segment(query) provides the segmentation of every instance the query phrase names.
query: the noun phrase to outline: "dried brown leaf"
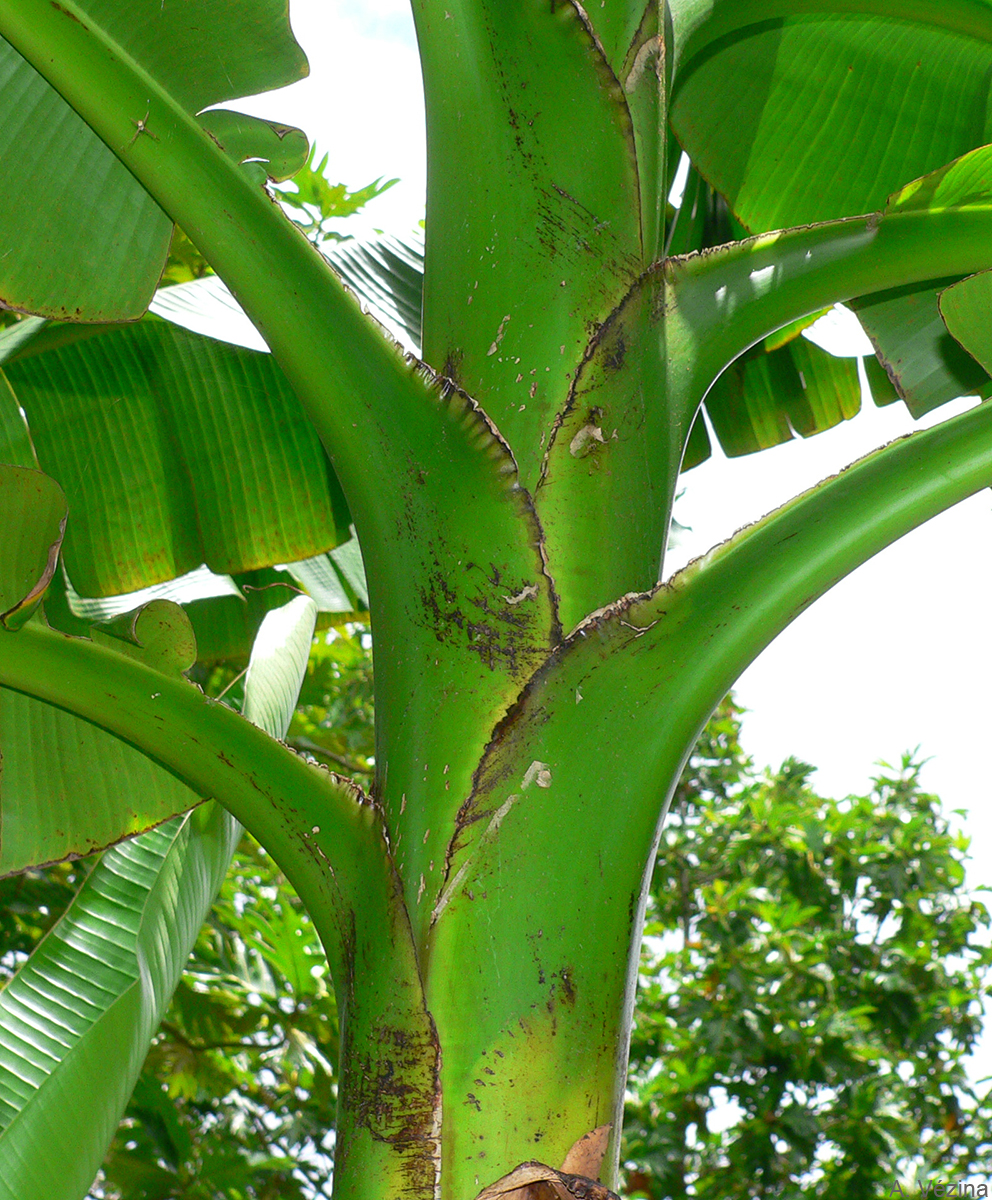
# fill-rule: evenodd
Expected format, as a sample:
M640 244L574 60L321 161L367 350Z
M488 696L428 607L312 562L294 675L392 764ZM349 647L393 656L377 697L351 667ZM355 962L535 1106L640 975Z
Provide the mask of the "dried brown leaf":
M597 1181L584 1175L559 1171L545 1164L532 1161L523 1163L480 1192L475 1200L620 1200L614 1193ZM585 1136L594 1142L601 1130L596 1130ZM569 1158L576 1149L585 1139L581 1139L569 1153ZM580 1152L588 1153L588 1148Z
M575 1142L566 1155L561 1167L561 1172L598 1180L612 1127L612 1124L604 1124L584 1135Z

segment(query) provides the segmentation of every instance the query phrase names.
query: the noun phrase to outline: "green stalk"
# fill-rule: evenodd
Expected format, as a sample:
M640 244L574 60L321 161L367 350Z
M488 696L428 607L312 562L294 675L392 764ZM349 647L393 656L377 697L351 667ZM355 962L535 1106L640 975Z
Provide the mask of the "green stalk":
M682 455L692 421L708 389L729 363L755 343L790 322L852 297L933 278L968 274L992 266L992 204L972 208L886 212L771 233L690 255L662 260L645 273L595 336L575 378L575 403L554 433L537 498L561 602L562 625L568 632L587 614L625 592L647 590L659 576ZM596 430L578 450L576 439Z
M342 1071L338 1128L339 1196L361 1196L367 1169L399 1187L416 1178L430 1192L437 1170L437 1047L433 1026L426 1012L411 932L378 808L362 800L352 786L307 761L195 687L86 640L63 635L35 622L15 634L0 636L0 684L70 711L138 747L201 795L216 798L268 848L305 903L329 958L341 1015ZM397 1092L378 1085L395 1077L405 1082ZM370 1090L378 1089L378 1103L370 1104Z
M778 328L839 301L927 280L974 273L992 267L992 203L963 208L886 212L771 233L658 264L651 270L665 299L669 378L678 385L685 431L706 391L721 371L741 353Z
M795 616L857 566L914 527L992 482L992 405L982 405L945 424L888 446L780 509L652 592L612 605L589 618L534 678L500 729L478 773L476 791L463 811L460 837L451 854L443 905L435 910L428 975L428 1003L445 1039L442 1072L446 1108L462 1113L456 1127L445 1130L446 1192L453 1199L468 1194L483 1168L494 1175L529 1157L556 1165L573 1139L621 1112L643 901L662 817L688 754L711 711L743 670ZM466 962L483 964L477 973L458 968Z
M361 876L351 863L366 856L378 821L373 807L360 801L353 788L292 752L226 706L211 699L184 679L171 677L86 639L69 637L33 621L17 634L0 636L0 684L75 713L128 742L177 775L199 795L219 800L295 874L294 885L307 896L334 968L341 973L350 900L361 885ZM295 843L303 836L315 846L307 856L299 855ZM334 867L334 874L315 868L322 853Z
M416 0L413 6L424 76L428 126L427 260L424 287L424 355L482 404L513 446L524 487L534 489L549 428L567 400L572 372L588 341L590 325L604 320L648 261L642 243L637 150L625 93L589 23L599 21L600 13L569 2L551 5L533 0Z

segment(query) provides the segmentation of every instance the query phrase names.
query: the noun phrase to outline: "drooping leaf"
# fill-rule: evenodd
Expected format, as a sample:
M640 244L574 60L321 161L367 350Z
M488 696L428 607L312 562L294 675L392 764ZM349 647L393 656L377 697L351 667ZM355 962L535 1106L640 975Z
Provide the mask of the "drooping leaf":
M793 399L799 382L786 354L778 353L769 354L762 350L757 353L744 355L729 366L711 388L705 403L714 430L725 452L731 456L746 454L791 440L792 434L787 418L779 402L781 396L791 394Z
M0 221L8 241L0 266L0 304L68 320L108 321L135 318L145 309L161 274L171 235L172 223L115 156L18 53L4 41L0 45L0 154L5 164L5 184L0 202ZM286 0L257 0L219 7L204 0L175 5L153 0L92 0L80 6L80 17L60 6L66 17L100 26L191 114L218 103L292 82L307 72L305 58L290 34ZM133 139L158 136L142 110L131 113ZM255 146L257 157L268 160L271 136L264 133ZM242 157L253 156L244 143ZM120 151L130 148L123 137Z
M255 641L246 677L244 716L277 738L284 738L293 714L305 672L318 609L310 597L298 596L287 604L269 613L263 622Z
M939 309L948 330L986 372L992 372L992 272L983 272L965 279L942 291L939 297Z
M66 525L66 502L63 492L56 482L42 472L31 468L0 464L0 511L3 515L3 528L0 534L0 629L13 631L25 623L37 607L55 571Z
M968 6L967 19L939 0L915 5L912 14L875 15L853 12L790 12L790 5L733 0L705 6L682 0L672 5L678 61L670 116L677 135L704 177L727 198L734 213L754 232L869 212L881 208L890 192L989 140L987 120L988 73L992 66L992 7L980 2Z
M326 457L289 384L271 357L201 338L153 318L132 326L81 330L71 344L53 346L63 331L36 326L38 342L24 342L6 358L2 368L26 417L39 462L65 489L73 519L65 550L66 567L76 589L85 596L128 592L184 574L205 562L220 575L309 557L336 544L348 529L347 509Z
M832 355L801 335L793 339L780 349L788 351L799 379L801 391L786 401L785 408L792 428L803 437L808 437L854 417L861 408L861 391L856 359Z
M808 437L855 415L860 409L861 392L856 359L835 357L799 335L780 345L770 338L772 349L760 344L733 363L716 382L705 400L706 411L724 450L730 456L750 453L790 440L795 432Z
M0 1200L78 1200L90 1185L134 1086L154 1032L171 998L201 926L221 885L242 827L213 802L104 853L69 909L0 996ZM283 736L303 679L315 612L312 601L301 597L264 621L245 687L249 717L275 736ZM148 620L138 616L132 632L149 637Z
M987 394L992 385L989 375L949 334L938 308L938 297L947 285L945 281L921 286L911 286L862 298L851 305L876 349L878 360L897 393L915 418L960 396L971 394Z
M179 978L206 911L221 882L240 829L219 807L211 804L108 851L89 876L68 911L0 995L0 1193L4 1200L79 1200L90 1185L122 1113L163 1008Z

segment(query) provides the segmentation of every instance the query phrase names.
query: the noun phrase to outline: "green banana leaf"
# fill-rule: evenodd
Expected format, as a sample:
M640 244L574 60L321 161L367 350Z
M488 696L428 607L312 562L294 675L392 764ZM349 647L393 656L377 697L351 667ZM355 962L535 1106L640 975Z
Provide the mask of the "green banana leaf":
M945 0L918 0L910 7L895 0L855 4L827 0L814 4L799 0L717 0L712 4L676 0L670 5L673 25L674 79L670 116L676 135L704 177L726 198L733 212L753 233L875 211L897 188L990 141L987 80L992 66L992 6L985 0L953 5Z
M751 453L792 439L794 431L805 438L855 416L861 407L861 390L856 359L835 357L799 335L770 350L763 343L739 358L720 376L706 397L705 408L725 454L732 456Z
M6 1200L78 1200L91 1184L139 1074L149 1043L174 990L201 925L220 886L242 828L212 802L106 852L84 882L72 905L0 995L0 1199ZM317 610L308 598L298 597L263 621L246 680L245 715L277 737L285 735L304 673Z
M726 0L706 6L683 0L672 5L676 69L670 116L674 130L702 176L722 195L743 227L756 232L871 212L909 179L920 177L992 140L987 101L992 58L992 5L983 0L951 5L938 0L921 0L910 7L882 0L863 5L797 0ZM852 304L877 352L879 363L868 365L868 379L878 404L902 398L915 418L963 394L989 395L992 379L949 335L938 310L937 295L952 280L859 298ZM781 414L749 426L745 415L763 405L725 402L725 422L732 444L758 448L763 440L785 437ZM722 390L740 392L740 377Z
M938 307L938 297L953 280L897 289L860 298L851 305L876 349L877 357L894 389L916 419L947 402L963 395L988 395L992 387L992 377L952 337Z
M74 588L90 597L130 592L189 572L204 563L221 575L309 558L347 539L350 520L344 498L326 456L293 391L271 356L203 338L153 317L132 325L70 329L27 320L0 334L0 362L10 392L0 394L0 406L22 445L24 419L39 466L62 485L72 515L63 558ZM0 446L0 461L18 451ZM23 413L22 426L15 425L15 407Z
M0 1192L4 1200L79 1200L92 1181L122 1113L165 1004L175 986L206 911L220 885L239 832L233 820L212 804L106 852L89 876L67 912L0 995Z
M144 311L162 273L173 228L170 220L108 148L8 43L0 41L0 154L5 165L0 224L5 233L5 252L0 263L0 305L70 320L103 321L135 318ZM89 6L88 18L105 29L177 97L190 114L214 104L288 84L306 74L306 59L290 33L286 0L254 0L221 6L202 0L176 5L154 0L134 0L126 5L99 0ZM222 137L241 158L272 158L273 130L253 118L226 119ZM130 134L121 136L121 150L141 137L158 137L141 109L130 114ZM44 154L25 153L25 147L40 148ZM211 129L223 119L211 116Z
M940 311L948 330L986 372L992 372L992 322L989 317L992 312L992 272L983 272L967 278L944 290L939 297Z
M78 718L8 689L0 689L0 875L38 864L89 853L188 809L199 799L173 777L132 748ZM56 484L39 471L4 464L0 469L0 490L5 518L4 536L0 544L0 603L6 611L0 636L15 637L24 617L36 607L52 577L65 520L65 501ZM126 642L115 638L116 649L145 654L149 665L168 673L189 667L192 642L187 619L176 606L171 606L163 623L161 607L145 609L139 625L132 625ZM178 664L159 653L164 638L186 649Z
M4 513L7 524L0 547L0 628L13 632L25 623L37 607L54 573L66 526L66 506L64 494L56 482L36 469L10 465L0 470L0 512Z
M932 281L921 287L896 289L861 298L854 306L894 387L915 418L962 394L987 395L992 391L992 379L987 372L987 356L965 353L975 347L978 328L975 312L964 326L957 324L967 339L964 350L946 324L944 309L938 306L938 297L953 281ZM966 208L988 203L988 166L992 148L986 148L949 163L945 167L902 188L890 197L882 216ZM957 296L980 295L980 286L962 289Z
M334 269L380 323L412 351L419 355L422 342L422 323L424 252L412 239L405 240L387 235L374 239L362 240L350 238L323 247L323 252Z
M346 237L339 241L326 241L319 246L327 261L380 325L407 349L419 356L422 339L421 309L423 300L424 246L415 233L404 240L387 234L368 238ZM155 294L150 311L191 331L253 349L267 350L265 343L222 281L216 275L208 275L161 289Z
M48 862L85 855L148 828L177 813L186 811L200 799L178 780L127 745L82 720L8 689L0 689L0 746L3 756L3 772L0 778L0 874L8 874Z

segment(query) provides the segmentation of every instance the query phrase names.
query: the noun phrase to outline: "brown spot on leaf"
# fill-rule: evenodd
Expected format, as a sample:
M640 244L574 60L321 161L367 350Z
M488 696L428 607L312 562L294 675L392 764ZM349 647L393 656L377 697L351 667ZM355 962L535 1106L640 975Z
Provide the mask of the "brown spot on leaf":
M55 0L50 0L51 6L72 20L81 25L83 29L89 29L77 16Z

